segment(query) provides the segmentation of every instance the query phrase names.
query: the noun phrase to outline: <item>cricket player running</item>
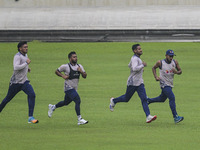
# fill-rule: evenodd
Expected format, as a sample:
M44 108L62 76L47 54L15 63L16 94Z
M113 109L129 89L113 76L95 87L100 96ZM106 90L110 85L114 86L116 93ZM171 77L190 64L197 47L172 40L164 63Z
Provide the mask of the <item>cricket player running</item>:
M28 95L28 99L29 113L28 123L38 123L39 121L33 117L34 108L35 104L35 93L32 87L29 82L30 82L27 77L27 72L29 72L31 71L29 67L29 65L31 61L27 56L28 48L27 42L23 41L24 42L19 42L17 47L19 52L14 56L13 65L13 70L14 68L13 74L11 78L9 87L7 95L4 99L0 105L0 112L2 111L8 102L10 102L17 93L22 90L22 91Z
M166 58L162 60L157 61L157 63L153 66L152 70L156 81L160 81L160 86L162 91L160 96L159 96L155 98L148 98L147 100L148 104L156 102L165 102L165 101L168 97L169 101L169 103L173 116L175 124L176 123L178 123L184 119L184 117L178 116L177 112L176 111L175 97L173 91L172 93L174 74L180 75L181 73L182 75L182 71L177 60L174 60L173 57L175 56L174 51L169 49L169 50L166 51ZM157 76L156 71L157 68L161 69L160 70L160 76Z
M86 79L87 75L82 65L81 64L77 64L77 56L75 52L70 52L68 55L68 56L70 63L62 65L55 71L56 75L63 78L65 80L64 84L64 88L65 94L64 101L61 101L55 105L49 104L48 116L51 117L54 110L65 105L67 105L71 103L73 100L75 103L75 109L78 119L78 125L87 124L88 122L81 117L80 110L80 105L81 101L79 96L77 92L77 90L80 74L81 74L84 79L85 77ZM63 72L64 72L64 74L60 73Z
M130 75L127 82L127 86L126 93L123 95L117 98L111 98L110 101L110 106L109 106L111 111L114 111L114 108L117 103L122 102L128 102L131 98L133 94L134 94L136 90L142 102L143 109L146 115L146 123L149 123L155 120L156 120L157 116L152 116L150 115L150 111L147 102L147 98L142 76L143 74L143 68L147 66L147 64L140 59L140 57L143 53L140 45L138 44L136 44L132 46L132 49L134 53L128 66L129 66L130 70Z

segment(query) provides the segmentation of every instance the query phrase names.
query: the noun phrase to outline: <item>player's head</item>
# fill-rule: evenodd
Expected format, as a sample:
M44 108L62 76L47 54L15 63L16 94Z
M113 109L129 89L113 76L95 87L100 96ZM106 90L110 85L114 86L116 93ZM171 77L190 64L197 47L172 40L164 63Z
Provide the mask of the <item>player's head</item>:
M132 46L132 49L134 53L138 56L142 55L143 52L142 51L140 44L136 44Z
M28 51L28 46L26 41L22 41L18 43L17 47L19 52L24 53L22 54L26 54Z
M73 51L68 54L68 58L70 62L70 63L75 64L77 63L77 57L76 52Z
M170 49L166 51L166 56L165 54L167 61L171 62L174 56L177 56L175 55L173 50Z

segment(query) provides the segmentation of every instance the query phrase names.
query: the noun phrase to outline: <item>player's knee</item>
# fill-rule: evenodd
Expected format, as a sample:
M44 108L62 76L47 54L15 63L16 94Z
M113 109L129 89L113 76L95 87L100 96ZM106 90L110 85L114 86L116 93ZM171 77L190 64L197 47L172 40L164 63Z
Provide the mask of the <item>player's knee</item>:
M147 96L144 96L140 97L141 101L143 102L147 102Z
M34 99L35 99L36 95L35 92L31 92L28 96Z
M169 101L175 101L175 97L171 97L170 96Z
M6 96L2 102L9 102L12 98L8 96Z
M161 102L165 102L166 100L166 98L162 99L161 98Z
M130 98L126 98L125 97L124 102L129 102Z
M147 98L145 98L141 100L142 104L142 105L147 103Z
M64 101L64 105L67 105L70 104L66 101Z
M169 97L169 100L174 101L175 101L175 95L171 94Z
M74 98L74 102L77 104L80 104L81 102L79 95L78 95Z
M81 100L79 99L77 99L75 103L78 105L82 104L81 103Z
M2 100L1 104L4 105L11 101L11 98L7 97L5 97L3 101Z

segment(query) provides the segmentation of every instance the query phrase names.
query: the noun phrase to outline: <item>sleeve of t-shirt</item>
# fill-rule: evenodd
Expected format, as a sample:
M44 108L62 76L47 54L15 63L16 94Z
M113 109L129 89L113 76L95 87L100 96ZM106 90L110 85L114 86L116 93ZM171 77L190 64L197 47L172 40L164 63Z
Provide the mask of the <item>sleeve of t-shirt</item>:
M133 71L137 71L135 72L139 71L144 68L144 65L143 64L139 65L137 58L138 57L132 57L131 60L132 68L131 66L132 70Z
M83 72L85 72L85 71L82 65L80 63L79 65Z
M21 70L27 66L28 64L26 62L22 64L20 64L20 56L19 55L15 55L14 57L13 64L14 70Z
M69 75L70 70L68 64L67 65L63 64L65 65L61 65L58 69L58 71L63 72L67 75Z

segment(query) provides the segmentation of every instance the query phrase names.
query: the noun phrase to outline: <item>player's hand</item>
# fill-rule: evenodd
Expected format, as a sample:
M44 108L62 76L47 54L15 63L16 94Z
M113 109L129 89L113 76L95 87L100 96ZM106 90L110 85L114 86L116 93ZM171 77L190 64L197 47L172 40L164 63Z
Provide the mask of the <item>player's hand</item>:
M69 79L69 76L65 75L62 75L62 78L66 80L67 79Z
M82 72L83 72L80 66L79 68L78 66L77 71Z
M177 74L177 70L174 68L172 68L173 73L176 74Z
M28 57L26 62L28 63L26 64L30 64L31 61Z
M31 72L31 68L28 68L28 72L30 73Z
M145 68L147 65L147 63L143 61L142 63L144 66Z
M155 77L156 81L160 81L160 77L157 76Z

